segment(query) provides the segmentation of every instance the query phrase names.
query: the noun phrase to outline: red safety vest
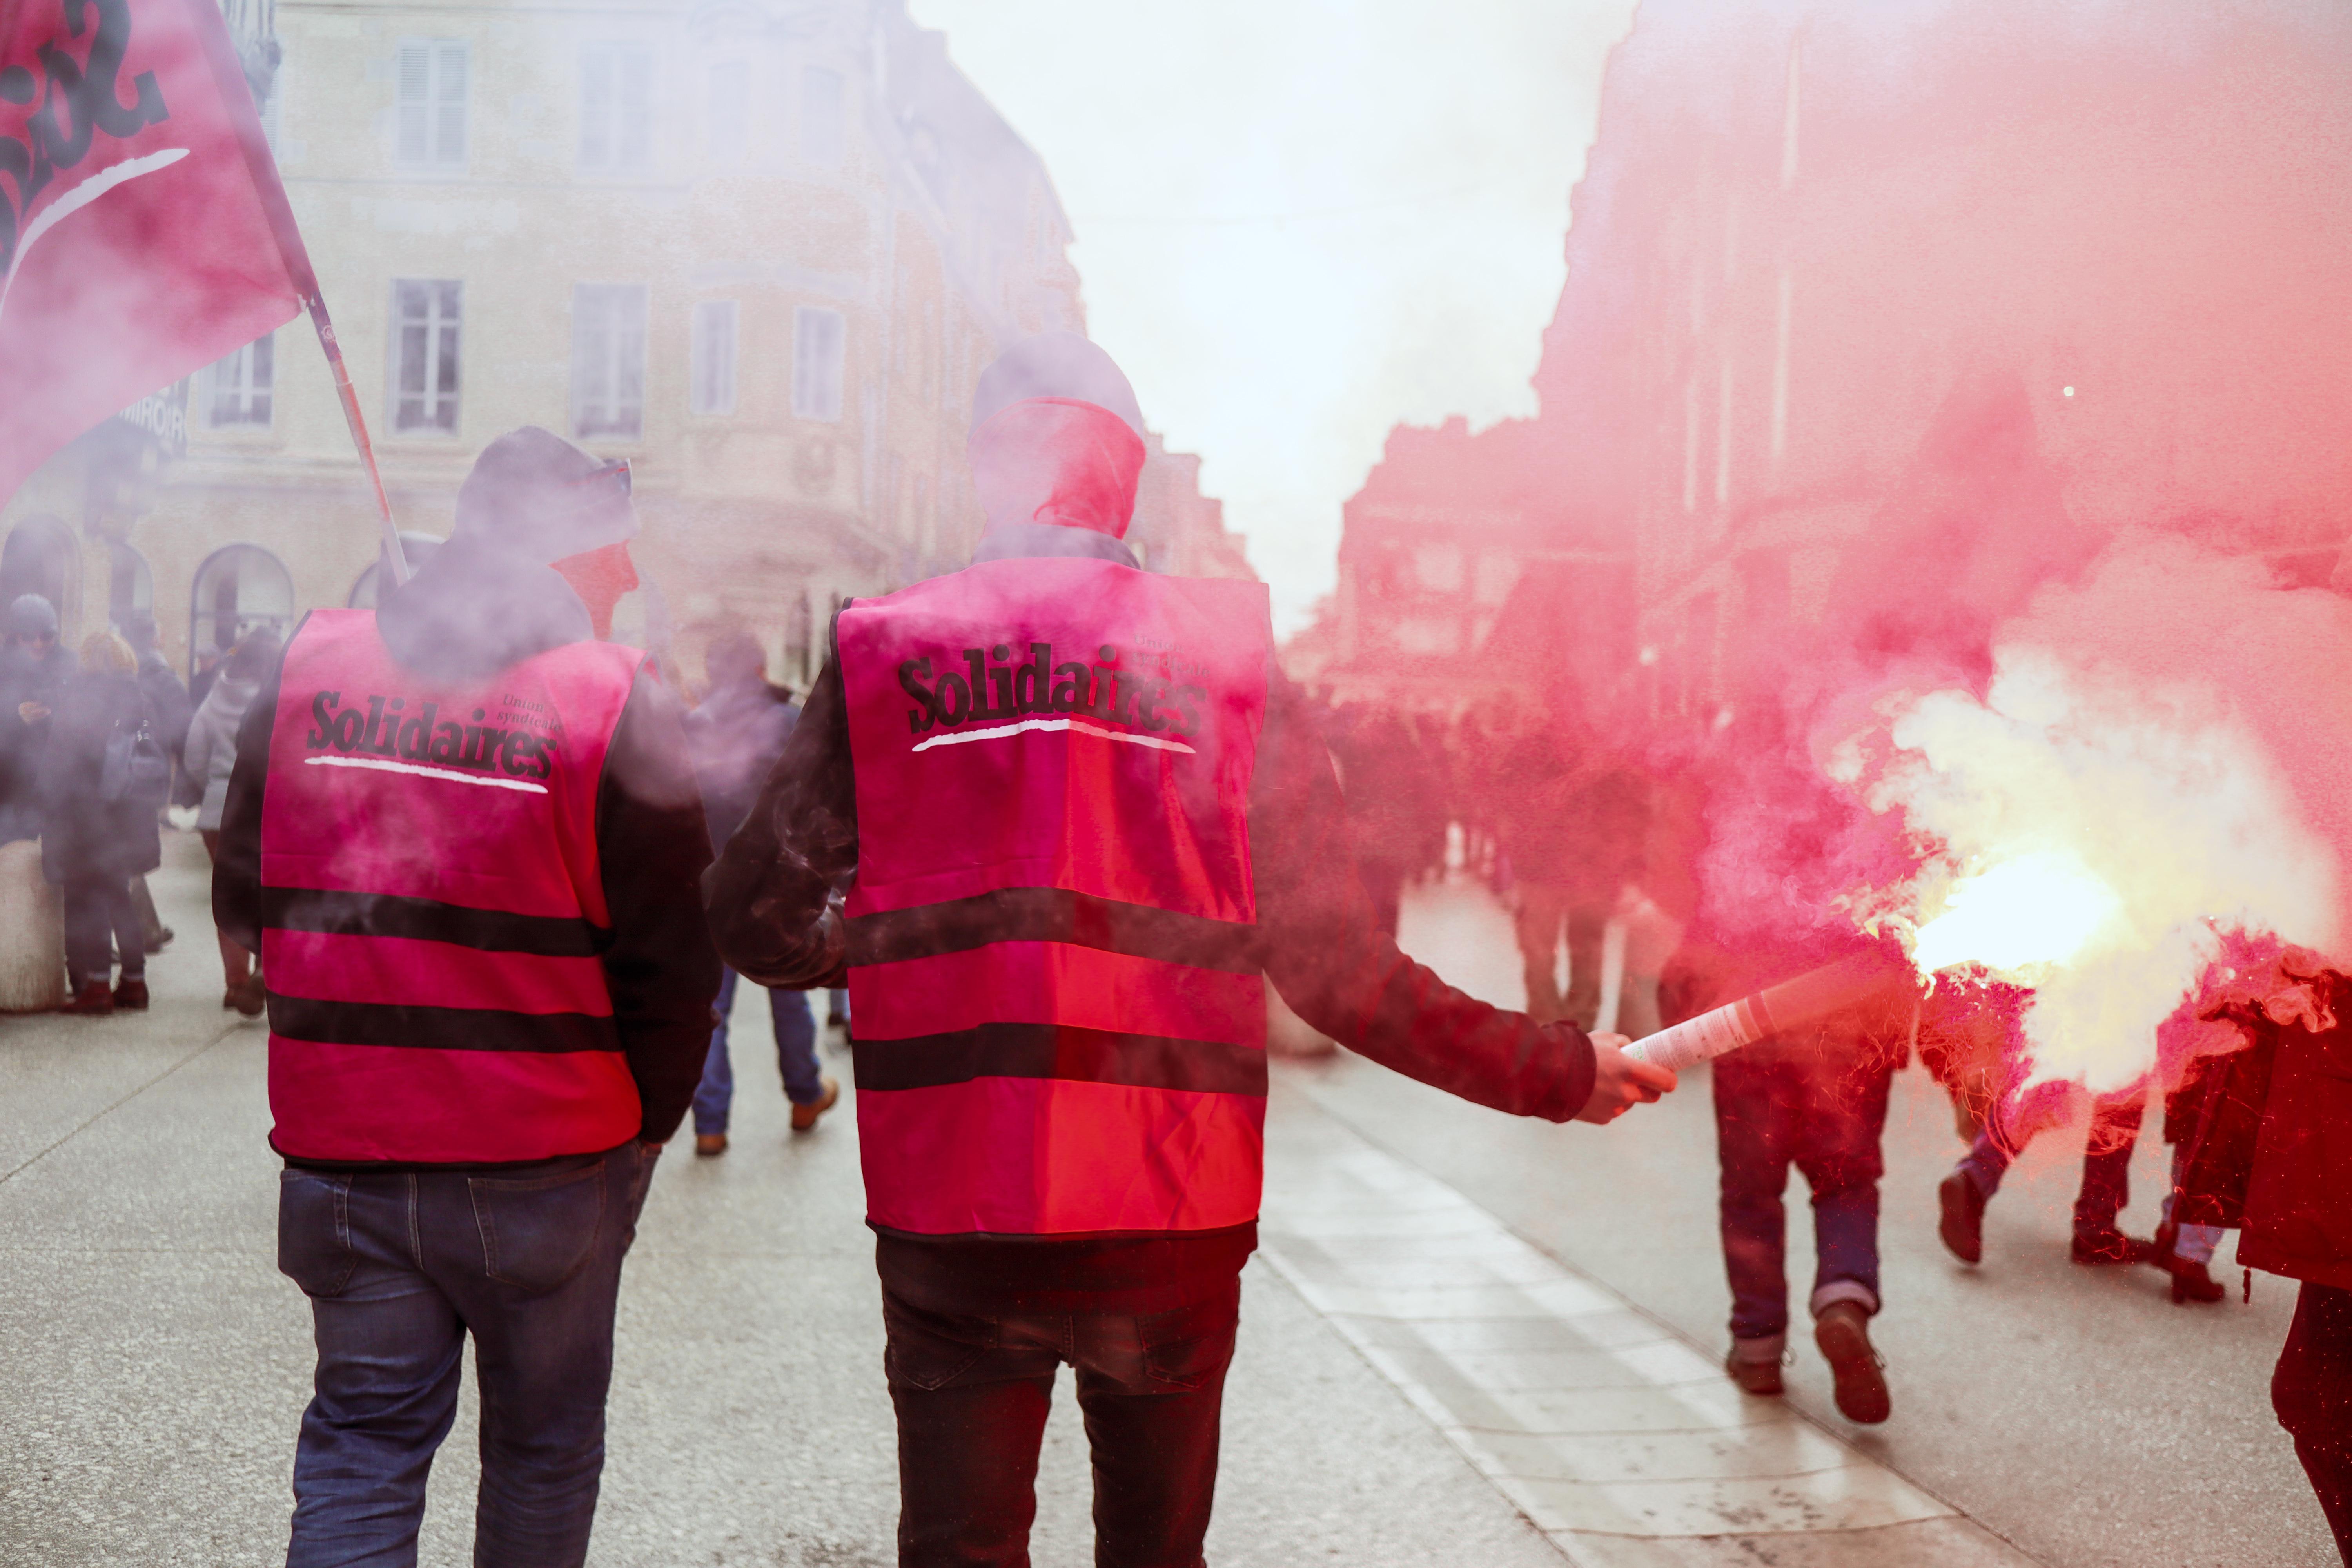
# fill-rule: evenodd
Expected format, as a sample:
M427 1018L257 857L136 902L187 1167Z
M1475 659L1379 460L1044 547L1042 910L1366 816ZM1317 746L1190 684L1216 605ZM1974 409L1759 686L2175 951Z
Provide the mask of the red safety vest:
M857 876L845 905L861 1149L871 1222L914 1235L1191 1233L1245 1224L1258 1213L1266 1074L1246 812L1272 650L1266 591L1260 584L1162 577L1092 558L993 561L845 609L837 623L861 834Z
M594 808L605 756L644 655L594 641L555 647L479 681L430 682L394 662L366 610L319 610L308 616L285 653L262 810L263 965L268 994L272 1145L289 1157L335 1162L484 1163L524 1161L615 1148L639 1132L642 1108L620 1045L599 952L609 923L599 869Z

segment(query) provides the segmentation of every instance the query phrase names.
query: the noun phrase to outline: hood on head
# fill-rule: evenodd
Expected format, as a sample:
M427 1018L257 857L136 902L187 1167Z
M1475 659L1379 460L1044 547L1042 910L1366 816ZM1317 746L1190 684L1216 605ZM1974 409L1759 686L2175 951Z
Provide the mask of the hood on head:
M525 426L498 437L484 449L458 491L453 541L472 539L542 564L635 537L638 527L628 492L617 479L600 479L601 460L541 427Z
M552 647L593 638L588 609L560 574L527 556L468 536L462 531L433 553L410 582L386 595L376 615L378 630L395 660L432 679L464 679L483 678Z
M1131 384L1103 349L1074 332L1038 333L1014 345L984 370L974 393L973 426L966 447L990 529L1038 523L1084 529L1121 538L1131 520L1145 451L1143 421Z

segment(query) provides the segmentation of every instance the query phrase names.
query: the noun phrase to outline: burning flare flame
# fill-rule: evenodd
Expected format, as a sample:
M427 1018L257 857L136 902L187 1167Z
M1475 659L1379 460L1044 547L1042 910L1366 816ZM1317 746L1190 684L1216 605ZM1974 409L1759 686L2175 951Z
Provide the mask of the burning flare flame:
M2002 648L1985 700L1954 689L1900 699L1883 708L1884 729L1843 747L1830 767L1879 812L1897 812L1927 863L1909 881L1858 899L1853 912L1866 929L1896 932L1921 974L1987 977L2030 988L2024 1082L2073 1080L2098 1092L2126 1088L2156 1067L2156 1028L2203 984L2229 932L2252 932L2327 950L2335 942L2335 862L2276 779L2264 752L2212 689L2149 689L2106 672L2070 668L2046 650Z

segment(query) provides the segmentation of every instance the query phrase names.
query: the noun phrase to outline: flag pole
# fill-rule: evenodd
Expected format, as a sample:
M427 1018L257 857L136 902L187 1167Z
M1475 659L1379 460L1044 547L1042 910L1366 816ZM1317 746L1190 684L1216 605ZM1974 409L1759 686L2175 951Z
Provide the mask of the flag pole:
M358 399L321 294L313 286L303 300L329 365L337 395L352 437L370 482L381 522L382 542L394 587L406 584L410 572Z
M407 583L411 574L358 400L319 285L271 152L262 130L249 84L216 0L185 0L192 22L236 129L247 168L284 263L318 334L353 443L373 489L382 529L381 545L394 587Z

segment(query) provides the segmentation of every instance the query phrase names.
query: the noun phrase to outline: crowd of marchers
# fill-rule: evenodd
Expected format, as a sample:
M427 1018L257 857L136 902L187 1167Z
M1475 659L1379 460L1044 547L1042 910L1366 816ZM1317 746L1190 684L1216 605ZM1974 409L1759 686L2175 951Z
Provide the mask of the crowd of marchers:
M233 756L230 740L257 685L278 653L278 640L268 629L255 631L200 672L192 691L156 649L156 623L144 612L84 637L77 651L61 645L57 607L39 594L23 594L5 607L5 647L0 647L0 895L21 920L51 899L61 910L66 991L61 1012L84 1017L149 1007L146 964L175 934L161 922L145 878L159 866L168 805L192 809L208 848L214 845ZM37 1003L56 986L55 962L39 944L56 940L39 921L26 920L10 945L11 984ZM264 1010L264 994L252 954L225 936L218 942L224 976L223 1005L252 1017Z
M2198 1051L2148 1049L2158 1069L2126 1088L2091 1097L2020 1082L2026 991L1949 978L1726 1055L1710 1070L1719 1159L1721 1245L1732 1303L1726 1371L1750 1395L1779 1396L1790 1354L1783 1197L1792 1165L1811 1186L1817 1267L1806 1306L1843 1414L1859 1424L1888 1420L1893 1399L1868 1324L1884 1307L1877 1241L1891 1078L1915 1056L1949 1096L1960 1153L1937 1189L1941 1244L1967 1266L1983 1263L1983 1215L2019 1151L2035 1133L2086 1121L2069 1256L2084 1268L2152 1266L2176 1305L2212 1305L2229 1293L2212 1268L2226 1233L2239 1232L2238 1261L2303 1282L2297 1312L2273 1382L2273 1403L2340 1540L2352 1543L2352 977L2295 951L2236 955L2238 983L2183 1003L2166 1031L2202 1028ZM1347 703L1324 715L1344 783L1362 880L1391 930L1406 884L1441 875L1483 881L1513 912L1530 1016L1639 1034L1686 1019L1869 948L1821 876L1852 813L1787 741L1792 723L1771 692L1755 689L1703 731L1650 725L1622 706L1604 720L1551 710L1529 722L1500 700L1443 717ZM2122 1229L2133 1150L2152 1104L2173 1152L2152 1237Z
M1269 987L1308 1027L1390 1068L1503 1112L1604 1125L1676 1086L1627 1041L1854 950L1806 877L1836 822L1760 703L1694 741L1558 715L1525 727L1501 703L1443 720L1318 702L1280 671L1263 586L1150 574L1124 543L1145 447L1133 389L1093 344L1051 333L1017 345L981 378L967 454L989 525L967 569L842 608L808 691L775 686L748 628L712 640L699 678L610 639L636 531L630 470L530 426L490 442L459 490L454 533L373 609L314 610L286 636L253 631L189 694L154 653L148 622L58 648L53 607L30 596L7 607L0 850L28 843L62 894L71 1014L143 1006L159 816L175 797L205 836L227 1006L268 1016L270 1144L281 1162L277 1263L310 1300L319 1359L295 1450L289 1565L414 1563L432 1457L451 1428L468 1340L483 1396L475 1561L499 1568L582 1563L597 1506L619 1279L657 1162L691 1114L696 1156L724 1155L733 1085L726 1022L740 984L766 987L793 1129L813 1131L842 1093L819 1065L814 995L847 1038L900 1461L902 1564L1025 1563L1036 1461L1058 1367L1072 1367L1093 1463L1098 1563L1198 1565L1213 1499L1223 1396L1259 1205ZM1947 987L1727 1056L1711 1070L1732 1316L1726 1373L1754 1398L1779 1394L1790 1330L1782 1196L1792 1164L1812 1186L1819 1267L1806 1306L1849 1419L1885 1422L1893 1402L1868 1327L1883 1307L1876 1224L1890 1077L1915 1052L1950 1092L1965 1152L1941 1190L1944 1242L1977 1263L1982 1215L2019 1141L2006 1076L2020 999L1988 987ZM2073 1240L2078 1263L2161 1267L2179 1302L2216 1300L2210 1263L2223 1227L2242 1227L2241 1257L2305 1282L2275 1402L2339 1538L2352 1543L2352 1239L2344 1222L2352 979L2308 973L2298 1011L2238 1006L2247 1047L2169 1089L2175 1178L2153 1241L2119 1229L2129 1143L2153 1085L2096 1107ZM1438 875L1484 880L1514 911L1528 1005L1502 1010L1454 989L1396 945L1403 889ZM1726 899L1708 864L1732 818L1765 825L1741 858L1773 896Z

